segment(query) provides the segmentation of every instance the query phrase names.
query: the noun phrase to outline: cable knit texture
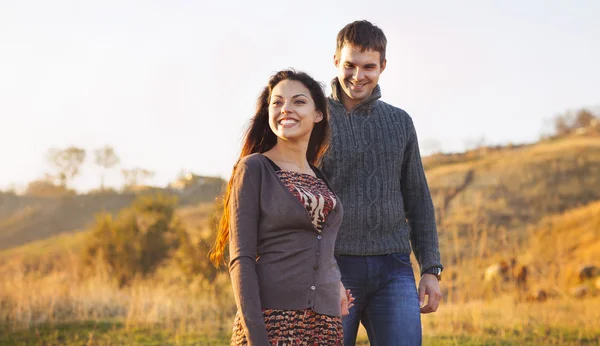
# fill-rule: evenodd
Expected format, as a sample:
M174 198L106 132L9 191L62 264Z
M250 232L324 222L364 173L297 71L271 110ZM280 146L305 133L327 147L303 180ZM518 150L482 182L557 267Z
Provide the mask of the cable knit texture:
M341 101L342 90L336 77L332 82L332 94L329 99L330 121L332 134L330 148L322 163L322 169L345 208L345 215L337 238L335 252L341 255L379 255L399 252L406 254L411 254L411 246L422 270L435 266L441 266L434 208L421 161L416 132L411 118L405 111L379 100L382 94L378 84L371 96L347 112Z

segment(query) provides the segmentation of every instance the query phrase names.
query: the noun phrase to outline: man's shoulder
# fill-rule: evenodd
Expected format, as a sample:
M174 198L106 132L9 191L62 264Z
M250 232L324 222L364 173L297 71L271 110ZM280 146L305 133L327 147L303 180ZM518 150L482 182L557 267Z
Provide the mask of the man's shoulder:
M412 120L411 116L403 109L399 107L390 104L386 102L381 100L376 100L376 107L378 107L379 111L398 120L402 123L407 124L411 124Z
M397 106L395 106L386 102L382 100L377 100L375 104L376 104L376 107L380 107L384 112L396 115L403 117L406 117L410 118L410 115L403 109Z

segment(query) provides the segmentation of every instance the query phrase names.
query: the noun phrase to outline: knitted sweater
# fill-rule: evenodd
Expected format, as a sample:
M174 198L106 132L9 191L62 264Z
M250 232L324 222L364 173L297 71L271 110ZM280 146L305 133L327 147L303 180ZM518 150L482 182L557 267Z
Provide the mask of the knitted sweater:
M441 266L434 209L421 160L416 133L411 117L403 110L379 100L381 93L379 84L369 97L348 112L341 103L341 89L336 77L332 82L332 94L329 99L331 138L330 147L322 163L322 169L345 208L344 218L336 242L335 253L341 255L379 255L399 252L405 254L411 254L411 246L422 270L435 266Z

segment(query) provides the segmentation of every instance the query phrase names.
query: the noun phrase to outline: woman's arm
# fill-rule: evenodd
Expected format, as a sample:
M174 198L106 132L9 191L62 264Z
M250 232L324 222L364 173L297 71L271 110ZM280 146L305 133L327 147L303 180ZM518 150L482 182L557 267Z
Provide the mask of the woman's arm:
M253 169L246 160L241 160L235 170L230 195L230 227L229 250L230 258L229 267L236 303L249 345L270 345L261 307L258 278L255 268L257 253L257 244L259 217L260 173L258 168Z

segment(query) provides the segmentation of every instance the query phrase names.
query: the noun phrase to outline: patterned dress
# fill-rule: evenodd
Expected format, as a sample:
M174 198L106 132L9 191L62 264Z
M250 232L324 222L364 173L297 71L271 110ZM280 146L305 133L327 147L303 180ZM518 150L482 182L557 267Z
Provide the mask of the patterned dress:
M324 345L339 346L343 345L343 334L341 317L319 314L308 308L303 310L288 310L262 309L269 339L273 346L320 346ZM336 202L335 196L323 180L308 174L300 173L291 171L281 170L275 163L271 162L279 178L292 194L304 205L310 216L316 231L320 233L330 212L335 208ZM235 317L231 342L231 346L248 345L238 311Z

